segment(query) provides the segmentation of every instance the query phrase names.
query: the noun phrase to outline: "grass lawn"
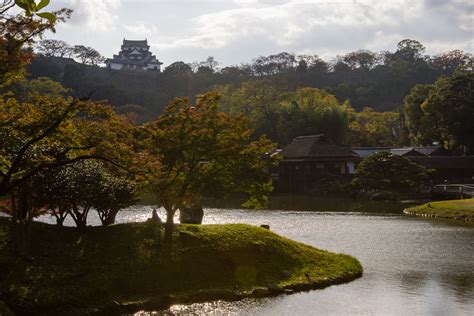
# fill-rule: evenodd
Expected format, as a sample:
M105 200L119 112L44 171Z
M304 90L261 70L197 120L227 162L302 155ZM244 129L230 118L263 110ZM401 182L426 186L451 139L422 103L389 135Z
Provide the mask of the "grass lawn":
M0 217L0 299L18 314L42 313L61 314L80 314L96 310L106 311L110 308L128 308L132 311L145 308L154 309L176 303L186 303L216 299L233 300L251 296L263 296L322 287L350 281L362 275L362 267L356 259L347 255L331 253L285 238L263 228L240 224L216 225L179 225L175 228L172 245L168 247L161 243L163 233L155 223L120 224L109 227L88 227L84 234L73 228L62 228L41 223L32 223L31 230L30 258L20 258L13 252L11 238L13 224L7 219Z
M444 218L458 220L470 221L474 221L474 198L469 199L459 200L453 200L433 202L426 203L422 205L406 209L404 213L410 214Z

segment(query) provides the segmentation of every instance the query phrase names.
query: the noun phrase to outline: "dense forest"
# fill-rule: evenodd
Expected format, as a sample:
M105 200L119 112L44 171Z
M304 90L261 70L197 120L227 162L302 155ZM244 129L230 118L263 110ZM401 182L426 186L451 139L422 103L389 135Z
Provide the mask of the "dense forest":
M160 113L168 102L176 96L194 96L214 89L221 93L221 109L228 113L242 112L250 118L257 135L265 134L281 145L285 145L296 136L320 133L328 134L335 143L358 146L425 145L437 141L451 142L435 132L420 134L419 130L422 125L420 115L421 105L429 95L430 87L440 78L452 76L456 70L473 71L473 58L471 54L456 50L433 56L426 55L424 46L419 41L407 39L399 42L395 50L376 53L366 50L360 50L340 56L329 62L321 59L316 55L295 55L284 52L274 55L258 57L248 64L218 68L219 64L212 56L201 62L187 63L180 61L168 65L163 72L152 71L112 70L96 66L104 60L93 48L81 46L72 47L63 41L42 40L37 47L37 56L27 68L31 79L47 77L62 84L76 97L90 96L96 100L106 100L113 105L118 113L133 115L137 123L148 121ZM416 95L405 99L411 93Z

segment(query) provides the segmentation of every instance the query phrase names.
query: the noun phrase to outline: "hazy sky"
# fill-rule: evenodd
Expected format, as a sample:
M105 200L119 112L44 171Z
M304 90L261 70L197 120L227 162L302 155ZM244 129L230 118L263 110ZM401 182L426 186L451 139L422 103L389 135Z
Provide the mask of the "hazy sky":
M51 8L67 7L74 10L71 20L58 26L57 33L47 37L65 40L71 44L79 44L94 47L107 57L118 52L123 39L142 39L147 38L152 50L165 65L180 60L187 62L200 61L211 55L223 65L232 65L250 61L258 56L278 53L284 51L299 54L317 54L328 60L337 55L361 49L367 49L377 52L383 50L394 50L399 41L406 38L419 40L425 45L430 55L454 49L462 49L472 53L474 46L474 1L446 0L349 0L329 1L307 0L124 0L51 0Z

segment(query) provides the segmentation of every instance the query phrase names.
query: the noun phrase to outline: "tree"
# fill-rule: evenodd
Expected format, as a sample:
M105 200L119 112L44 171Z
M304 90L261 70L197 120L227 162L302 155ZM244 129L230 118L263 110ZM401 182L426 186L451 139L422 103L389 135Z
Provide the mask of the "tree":
M215 57L209 56L207 59L199 64L200 67L206 67L212 70L212 72L216 71L217 68L219 64L214 58Z
M92 208L96 210L103 225L107 226L114 223L117 213L122 209L136 203L137 197L134 183L115 172L107 165L98 161L88 160L42 172L33 178L33 203L36 209L44 208L52 215L56 217L57 224L61 226L68 215L72 217L78 228L82 230L86 227L88 214Z
M51 98L47 96L37 95L31 95L29 102L22 102L12 98L6 99L0 98L0 196L10 193L22 206L17 208L17 217L26 218L29 211L27 200L23 193L27 194L31 177L44 170L74 163L81 160L90 159L97 159L106 160L117 164L131 157L123 154L129 150L130 138L128 124L124 119L115 115L111 107L104 104L81 100Z
M98 188L93 196L92 205L96 210L104 227L115 223L115 219L118 212L122 209L133 205L138 201L137 190L137 185L131 180L113 173L101 167L100 180L98 184Z
M329 69L329 65L317 55L299 55L295 57L298 64L296 70L300 72L307 72L307 71L323 73L327 73Z
M58 57L62 58L66 56L70 56L74 52L74 48L64 41L60 40L49 39L45 39L40 41L36 47L38 53L46 57Z
M421 106L427 121L433 126L439 138L448 148L455 149L468 153L474 148L474 73L470 72L457 72L451 77L442 77L436 81L428 97Z
M397 52L396 50L395 55L397 58L401 58L408 61L413 61L422 59L424 56L425 48L419 41L410 39L404 39L397 44Z
M75 57L79 59L81 63L91 65L97 65L102 63L106 60L105 59L99 52L91 47L86 47L82 45L75 45L73 51Z
M178 78L184 78L192 76L193 71L191 67L187 64L181 61L179 61L171 64L167 67L165 69L163 73L168 76L170 76Z
M411 89L410 94L405 97L403 110L404 112L406 124L409 132L409 138L412 145L420 146L430 144L434 141L439 141L432 121L427 118L421 106L429 96L430 92L433 88L433 85L416 85Z
M252 68L254 72L257 76L264 76L280 74L294 70L297 65L297 63L294 55L286 52L281 53L267 56L268 57L262 56L255 59L252 64Z
M372 69L377 60L376 54L368 50L357 50L359 51L349 53L342 57L342 60L352 69L358 69L358 68L366 70Z
M433 57L431 62L434 68L441 70L445 72L450 75L457 69L464 70L473 70L474 60L472 54L467 53L461 50L454 50L449 52L437 55Z
M394 146L398 143L400 135L399 120L399 114L395 112L377 112L370 108L366 107L362 111L358 112L347 104L346 109L349 119L349 139L348 143L352 146Z
M281 104L282 108L284 126L282 128L288 133L282 143L284 144L288 143L296 137L301 136L320 134L324 134L336 143L341 144L346 140L348 129L348 119L344 108L339 102L334 95L330 94L326 91L314 88L300 88L293 93L285 95L285 99L283 99ZM272 120L267 123L272 124Z
M56 23L65 21L70 15L72 11L67 9L63 9L55 12L39 12L47 5L49 1L41 1L37 3L33 0L5 0L0 3L0 93L6 87L23 78L25 74L25 65L30 62L33 56L31 48L35 40L43 34L46 30L55 31L55 27ZM21 9L21 13L10 13L15 6Z
M35 79L29 80L23 80L17 83L12 89L13 92L17 100L23 102L34 102L34 96L48 96L51 100L55 99L60 102L62 100L70 94L70 90L65 88L59 83L54 81L49 78L45 77L40 77Z
M174 214L178 209L189 206L198 201L203 194L222 197L232 192L240 192L249 194L248 206L261 206L266 203L268 194L271 189L271 181L266 171L275 161L268 155L276 146L265 138L250 142L251 132L248 128L248 121L241 115L232 117L218 111L219 94L212 92L197 97L195 105L190 105L187 99L175 99L158 119L147 126L148 136L148 150L157 157L147 168L150 175L147 180L149 190L156 196L159 205L164 207L167 213L166 226L166 239L171 239Z
M359 165L352 183L356 189L367 195L371 195L375 193L389 193L397 195L406 195L419 190L421 185L428 179L428 171L422 166L404 157L385 152L379 152L366 157Z

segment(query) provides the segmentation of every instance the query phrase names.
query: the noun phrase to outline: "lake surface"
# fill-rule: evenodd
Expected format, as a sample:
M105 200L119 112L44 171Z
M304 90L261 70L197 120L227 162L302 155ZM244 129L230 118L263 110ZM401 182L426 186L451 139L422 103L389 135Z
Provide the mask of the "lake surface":
M262 299L248 299L237 302L216 302L183 306L174 306L169 310L150 314L272 315L474 315L474 228L441 221L420 219L403 215L398 211L387 212L382 209L378 212L322 212L280 210L276 209L260 211L209 208L205 210L204 224L227 223L269 224L272 231L296 240L327 250L349 254L359 259L365 269L363 277L350 283L313 291ZM142 221L151 216L151 207L138 206L119 213L117 222ZM91 222L97 225L97 218ZM144 316L151 313L137 313Z

